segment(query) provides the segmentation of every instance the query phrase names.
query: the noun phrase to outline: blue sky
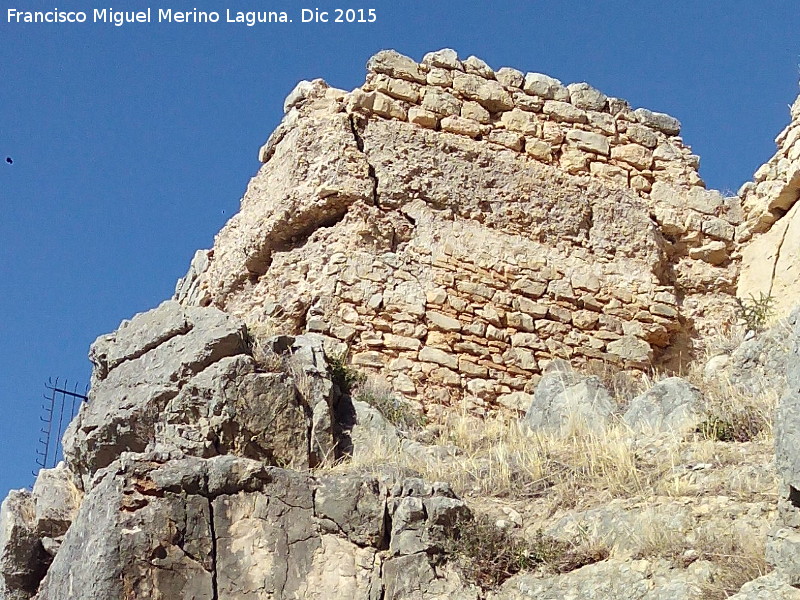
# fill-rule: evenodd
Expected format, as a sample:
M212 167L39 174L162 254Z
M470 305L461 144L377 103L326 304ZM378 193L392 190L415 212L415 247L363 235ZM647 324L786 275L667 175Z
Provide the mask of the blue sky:
M288 11L296 23L280 25L188 24L7 24L4 6L0 21L3 50L0 66L0 234L4 246L0 259L0 392L2 456L0 463L0 491L31 485L43 385L49 376L89 382L88 346L98 335L114 330L122 320L168 299L196 249L211 246L214 235L237 209L239 198L258 167L257 150L281 118L283 99L298 80L322 77L334 86L351 89L363 83L367 58L382 48L394 48L419 60L426 51L452 46L463 58L473 53L493 65L547 73L565 82L586 81L610 95L626 98L634 105L670 113L682 120L684 138L702 158L701 172L710 187L735 191L774 151L773 137L788 123L788 108L797 94L800 17L794 2L694 1L501 1L489 2L268 3L267 9ZM376 24L300 24L300 8L376 8ZM258 10L265 2L222 4L200 0L192 4L132 2L114 9L170 8L185 10ZM87 1L57 3L60 12L108 7ZM32 1L15 6L21 10L51 10L55 5Z

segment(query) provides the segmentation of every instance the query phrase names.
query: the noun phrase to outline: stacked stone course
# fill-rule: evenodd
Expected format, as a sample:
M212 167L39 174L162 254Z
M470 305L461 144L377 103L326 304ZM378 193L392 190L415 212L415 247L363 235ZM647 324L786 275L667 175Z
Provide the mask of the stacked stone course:
M479 59L472 57L462 62L451 49L428 53L420 64L393 51L382 51L369 61L367 83L348 97L349 108L382 118L408 121L423 127L479 139L526 155L546 164L557 165L569 174L589 174L646 195L655 181L664 181L684 187L703 186L697 171L700 159L679 138L680 123L671 116L641 108L634 111L626 101L609 97L585 83L563 84L558 80L543 74L522 72L505 67L496 72Z

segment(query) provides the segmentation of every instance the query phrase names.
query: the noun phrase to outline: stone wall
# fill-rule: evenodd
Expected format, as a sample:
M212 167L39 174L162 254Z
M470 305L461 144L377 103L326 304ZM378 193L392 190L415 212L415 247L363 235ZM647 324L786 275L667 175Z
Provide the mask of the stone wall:
M609 97L585 83L563 84L558 80L540 73L524 73L510 68L501 68L496 72L479 59L472 57L462 62L451 49L427 54L421 64L391 51L380 52L369 61L367 83L348 98L351 108L377 117L411 122L420 126L478 139L521 153L543 163L556 165L569 174L589 174L644 194L649 192L654 181L665 181L685 186L703 185L697 170L699 162L678 136L681 126L678 120L668 115L643 109L632 110L627 101Z
M795 305L800 294L800 266L797 261L800 250L800 193L800 97L791 108L791 123L775 138L779 149L771 159L756 171L753 181L746 184L739 192L747 218L740 228L738 239L743 243L741 274L736 294L743 298L758 297L762 294L774 297L775 316L786 316Z
M504 68L495 72L475 57L462 61L447 50L428 54L421 64L388 50L370 59L366 84L350 93L333 89L320 80L300 83L286 100L286 117L259 153L264 165L249 185L239 212L218 235L213 250L198 252L187 275L178 285L175 298L186 304L214 305L244 318L256 335L310 331L325 335L333 352L347 352L353 363L390 381L394 389L430 408L468 399L477 411L502 405L526 406L539 374L554 357L578 363L601 362L624 368L644 369L691 358L692 338L732 322L734 231L743 218L738 201L705 190L696 170L698 160L678 137L680 125L673 117L631 107L584 84L565 85L547 76Z

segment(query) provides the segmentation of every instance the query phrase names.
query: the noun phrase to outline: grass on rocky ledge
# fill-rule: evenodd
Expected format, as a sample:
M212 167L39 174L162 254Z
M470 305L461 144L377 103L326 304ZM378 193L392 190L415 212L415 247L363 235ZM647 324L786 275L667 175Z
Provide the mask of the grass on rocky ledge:
M603 544L576 545L547 536L540 529L531 540L512 533L509 529L497 527L494 521L484 513L471 518L459 520L449 532L444 544L445 555L456 563L467 580L485 590L494 589L515 574L536 569L551 573L565 573L608 558L609 550Z
M704 600L723 600L738 592L744 584L766 574L770 569L765 558L765 537L732 528L725 536L702 528L696 530L688 537L685 532L664 527L662 523L653 523L653 526L642 526L642 544L633 558L650 559L667 559L677 567L684 568L696 563L701 566L703 562L711 566L712 574L701 586Z
M407 416L414 410L395 400L387 404L387 389L361 378L353 381L353 395L369 402L409 435L424 427L425 442L447 448L450 452L408 452L395 443L382 444L379 439L353 459L326 467L337 471L379 472L389 467L400 472L411 473L432 481L447 481L469 503L485 504L487 498L502 502L536 503L545 519L563 512L595 508L615 499L630 500L639 505L658 500L692 501L702 496L726 496L740 502L775 502L775 482L760 468L772 453L772 415L779 394L764 381L764 393L748 395L722 378L705 379L699 367L684 376L701 388L709 417L694 434L637 436L618 418L600 432L577 420L558 433L533 432L521 424L516 416L497 414L480 418L463 411L451 411L441 422L427 425ZM487 517L479 517L469 524L461 524L446 550L468 579L485 590L493 588L515 573L532 569L544 573L563 573L616 555L602 539L587 539L572 544L544 536L514 536ZM764 556L764 536L739 532L667 531L653 527L659 534L644 542L635 558L670 561L678 568L687 568L694 563L711 573L702 585L703 598L721 600L738 591L743 584L768 572ZM660 377L636 379L610 372L604 374L621 412L633 396L645 390ZM754 478L739 467L749 459L757 468ZM700 478L694 467L704 465Z
M562 435L532 432L513 419L499 415L480 419L461 411L448 416L443 423L432 428L434 444L451 448L449 455L408 453L393 444L381 444L379 440L352 460L335 466L337 470L379 471L387 466L418 474L429 480L446 481L462 496L526 499L538 498L550 505L553 511L560 509L589 508L615 498L650 498L660 496L674 497L701 494L702 490L692 483L688 473L679 467L688 463L708 463L717 468L735 464L742 459L738 446L706 439L699 435L686 441L666 434L645 441L637 440L623 423L619 422L599 433L577 422ZM714 491L741 498L762 497L768 492L759 481L732 480L722 483L727 489ZM766 434L755 445L769 448L772 443Z

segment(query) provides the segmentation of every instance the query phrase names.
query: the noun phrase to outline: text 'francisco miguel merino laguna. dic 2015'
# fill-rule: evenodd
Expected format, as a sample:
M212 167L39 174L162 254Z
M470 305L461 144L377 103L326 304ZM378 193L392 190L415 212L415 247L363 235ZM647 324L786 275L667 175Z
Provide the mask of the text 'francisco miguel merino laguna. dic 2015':
M236 23L251 26L262 23L294 23L293 15L300 23L320 22L373 23L377 18L374 9L337 9L330 13L312 9L300 9L296 15L281 11L237 11L226 8L224 12L196 10L178 11L171 9L147 9L136 11L122 11L111 8L95 9L88 11L66 11L55 8L48 11L28 11L9 8L6 15L7 23L83 23L88 22L113 24L118 27L128 24L142 23ZM334 13L341 16L340 20Z

